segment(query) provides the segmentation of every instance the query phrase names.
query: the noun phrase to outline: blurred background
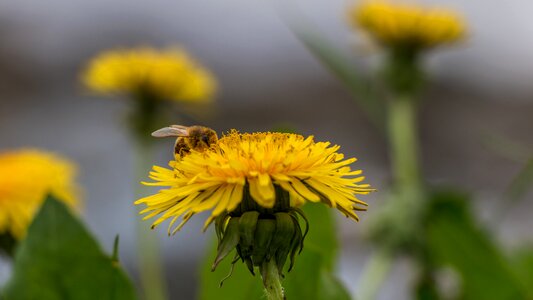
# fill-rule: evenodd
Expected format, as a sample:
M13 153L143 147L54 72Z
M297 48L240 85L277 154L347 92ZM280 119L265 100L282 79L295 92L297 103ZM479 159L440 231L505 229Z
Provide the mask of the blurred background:
M390 178L386 144L382 135L368 120L344 88L306 49L292 33L287 24L304 24L326 36L329 41L352 57L363 72L372 68L377 56L370 51L360 51L360 40L346 25L345 10L351 2L342 0L226 0L222 1L168 0L139 1L123 0L79 0L15 1L1 0L0 8L0 150L27 147L38 147L66 155L80 165L80 182L85 191L84 219L107 251L111 251L114 235L121 234L121 259L129 273L136 277L134 185L132 140L125 125L128 102L89 95L79 83L79 73L88 59L102 50L119 46L153 45L161 47L180 44L217 75L220 89L213 108L194 111L195 120L179 120L190 124L201 123L222 132L234 128L244 131L269 130L277 126L289 126L304 134L314 134L317 140L329 140L342 146L342 153L360 158L356 165L364 170L369 183L378 188L386 186ZM522 153L533 153L533 22L530 15L533 3L525 0L513 0L502 2L443 0L430 2L452 7L464 13L470 28L470 36L463 45L439 51L427 57L430 83L424 94L420 122L425 176L433 183L458 186L473 192L476 210L481 220L497 230L497 238L510 248L524 241L533 239L532 194L502 214L502 194L521 167ZM166 272L172 299L195 299L199 266L210 234L200 234L203 218L198 216L175 237L168 238L164 229L157 230L162 239ZM357 283L372 248L360 242L367 215L363 214L359 225L339 217L342 252L339 269L341 279L352 292L358 291ZM391 276L380 293L380 299L407 299L411 271L408 263L400 260L393 268ZM160 141L157 164L164 165L171 159L172 140ZM383 200L379 192L364 198L373 208ZM0 283L6 279L10 267L4 260L0 265Z

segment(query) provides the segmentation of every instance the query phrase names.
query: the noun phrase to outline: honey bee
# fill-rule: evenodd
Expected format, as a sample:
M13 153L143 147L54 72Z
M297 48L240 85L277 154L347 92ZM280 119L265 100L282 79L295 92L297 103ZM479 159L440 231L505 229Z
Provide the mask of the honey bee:
M157 137L177 137L174 148L174 153L182 157L190 153L191 148L197 151L204 151L210 148L210 146L214 144L218 141L218 137L216 133L213 129L207 127L195 125L195 126L170 125L169 127L164 127L152 133L152 136Z

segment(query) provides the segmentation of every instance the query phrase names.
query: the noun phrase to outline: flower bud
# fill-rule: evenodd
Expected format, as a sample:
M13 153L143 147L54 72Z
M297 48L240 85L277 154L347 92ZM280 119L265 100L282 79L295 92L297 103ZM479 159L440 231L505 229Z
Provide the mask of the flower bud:
M287 245L291 245L292 241L295 236L296 227L291 216L287 213L275 213L276 223L276 231L271 242L267 260L270 260L273 256L276 262L277 267L280 274L282 273L282 269L288 255L290 251L290 247Z
M219 242L217 254L213 267L213 271L217 266L232 250L236 248L237 254L234 264L239 258L245 263L251 274L255 275L254 268L258 267L263 274L266 265L273 259L280 276L287 259L290 255L290 270L293 266L296 254L302 250L304 237L308 229L308 224L302 211L289 205L289 193L276 186L277 204L271 208L263 208L254 202L247 191L244 192L244 198L239 208L228 214L218 216L215 221L215 228ZM305 233L302 233L299 221L300 216L304 218L306 225Z
M276 229L276 221L272 219L262 219L258 221L255 235L254 244L252 255L252 259L255 266L261 266L263 262L268 257L269 246Z

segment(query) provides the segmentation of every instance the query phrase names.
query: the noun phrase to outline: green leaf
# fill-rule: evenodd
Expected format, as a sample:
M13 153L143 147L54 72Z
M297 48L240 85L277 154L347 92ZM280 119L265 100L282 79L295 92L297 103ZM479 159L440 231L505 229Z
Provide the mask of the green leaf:
M118 300L122 299L126 300L137 299L130 281L124 273L118 263L102 252L98 244L83 226L68 210L64 205L50 196L45 202L29 228L27 236L21 243L16 251L13 276L6 287L5 294L5 300L27 299L54 300L72 299L77 300L89 300L100 299Z
M446 265L451 266L457 270L462 280L462 299L524 299L524 293L517 279L512 272L500 249L476 223L468 204L469 199L465 196L457 193L441 192L432 197L431 207L427 227L428 249L432 260L439 265Z
M336 231L331 209L322 204L306 204L303 209L310 224L310 230L306 238L303 251L296 259L295 266L290 273L285 272L285 278L282 283L286 293L287 299L327 300L349 300L350 296L343 286L332 274L336 260L337 246ZM260 276L253 277L241 262L237 262L232 276L225 281L222 287L218 288L221 279L225 277L231 268L229 257L220 264L215 272L211 272L211 264L216 254L216 242L214 238L208 256L202 267L200 295L200 300L239 300L264 299L264 294Z
M527 299L533 299L533 247L529 246L516 252L511 258L512 267L515 273L526 290L527 292Z
M323 265L327 270L332 271L335 263L338 250L337 233L334 217L330 208L321 203L316 204L314 203L309 203L303 207L304 214L308 218L310 227L309 232L305 240L304 251L308 250L320 253L323 258Z
M263 299L263 292L261 279L259 275L252 276L244 264L240 261L235 264L231 277L225 279L221 287L220 282L227 276L231 269L231 260L232 255L228 255L226 259L219 263L215 271L211 272L211 267L217 253L217 239L213 238L209 246L208 254L204 259L201 269L201 282L199 299L204 300L242 300Z
M335 75L349 90L352 95L354 100L358 103L368 116L379 128L383 128L384 116L385 111L383 102L376 96L369 83L362 79L356 71L356 67L351 62L349 58L344 55L341 51L335 48L327 41L316 33L306 29L292 29L295 35L319 61Z
M353 299L347 290L344 286L339 279L334 276L329 272L322 270L321 275L321 280L319 288L316 299L324 299L345 300L349 300Z
M327 267L329 257L323 256L320 252L313 249L304 249L301 255L298 259L294 268L290 273L286 274L286 278L282 283L285 289L287 299L307 299L320 300L324 299L333 300L347 300L351 299L349 294L346 290Z
M286 291L287 299L318 299L339 300L350 299L349 294L333 274L338 251L338 247L335 222L332 213L331 209L321 203L317 204L306 204L303 209L305 214L309 221L310 227L309 233L305 240L304 249L299 257L296 258L296 262L293 270L285 275L286 279L282 283Z

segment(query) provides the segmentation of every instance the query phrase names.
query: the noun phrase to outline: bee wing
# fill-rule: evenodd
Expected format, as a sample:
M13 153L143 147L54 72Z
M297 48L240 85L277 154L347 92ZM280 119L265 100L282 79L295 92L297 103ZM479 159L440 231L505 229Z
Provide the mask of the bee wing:
M154 137L179 137L188 136L187 127L179 125L170 125L172 126L162 128L153 132L152 135Z
M171 125L168 127L185 132L187 132L189 128L188 126L178 125Z

